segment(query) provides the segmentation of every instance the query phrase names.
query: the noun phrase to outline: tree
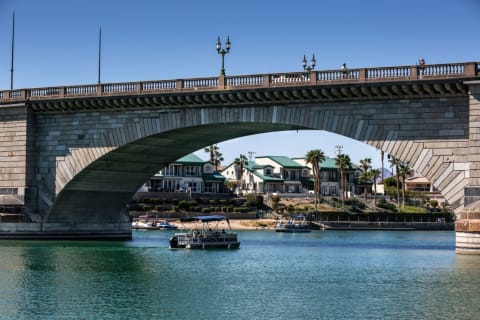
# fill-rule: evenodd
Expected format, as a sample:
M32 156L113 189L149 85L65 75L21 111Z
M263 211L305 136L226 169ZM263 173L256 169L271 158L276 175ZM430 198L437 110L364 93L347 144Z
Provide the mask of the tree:
M371 183L372 179L371 172L369 171L362 171L358 178L359 183L363 184L364 186L364 191L365 203L367 200L367 186Z
M397 202L398 210L400 213L400 206L399 183L399 179L400 175L399 171L399 167L401 163L402 162L398 159L394 157L391 157L389 161L392 167L395 167L396 177L396 184Z
M405 186L406 177L410 172L412 168L410 167L408 163L401 162L399 165L399 175L401 176L402 180L402 205L404 208L405 204L405 201L406 185Z
M372 162L371 158L365 158L361 160L360 161L360 166L361 170L366 172L367 171L371 168L371 162Z
M376 184L377 186L376 182L380 175L380 171L377 169L372 169L370 172L372 177L374 189L374 209L376 205L376 195L377 191Z
M234 160L234 164L238 170L237 173L237 180L241 181L240 182L240 184L239 189L242 190L243 188L243 179L244 167L249 164L246 156L242 154L240 154L239 157L235 158Z
M209 146L204 148L204 151L207 153L209 153L209 161L213 166L215 163L215 152L219 149L217 145L211 145Z
M325 155L323 151L319 149L315 149L307 152L306 157L306 162L312 164L312 171L314 182L314 190L315 208L315 212L318 212L318 204L320 200L321 187L321 183L320 170L319 164L325 160Z
M361 183L366 184L370 183L371 179L371 177L369 171L371 168L371 162L372 162L371 158L365 158L361 160L360 161L360 169L362 170L362 174L360 175L359 180L361 180ZM367 188L365 185L364 188L365 202L367 199Z
M381 161L382 165L381 170L381 179L383 182L384 178L384 170L385 172L384 167L384 152L385 151L381 150Z
M223 154L219 152L219 147L216 145L211 145L203 149L207 153L209 153L209 163L210 163L215 166L215 171L219 170L218 169L219 164L220 165L223 160L224 162Z
M219 164L220 165L223 160L224 162L223 154L218 151L218 148L214 153L214 161L215 171L219 170L218 169Z
M351 160L349 156L345 154L338 154L336 160L335 158L335 163L336 165L339 169L341 177L342 202L343 205L347 192L346 187L347 189L347 178L346 169L351 167Z

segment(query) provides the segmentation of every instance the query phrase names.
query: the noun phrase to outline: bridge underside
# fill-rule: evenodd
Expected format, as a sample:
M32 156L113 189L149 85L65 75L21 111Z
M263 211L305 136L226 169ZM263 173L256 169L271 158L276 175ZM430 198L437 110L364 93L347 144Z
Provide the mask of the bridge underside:
M86 221L90 223L103 224L125 223L129 221L127 204L141 185L161 169L181 157L191 152L212 144L238 137L261 133L288 130L303 129L297 126L278 124L231 124L225 125L205 126L201 127L175 130L147 137L111 151L88 166L75 176L60 192L46 219L50 223L66 223L76 224Z

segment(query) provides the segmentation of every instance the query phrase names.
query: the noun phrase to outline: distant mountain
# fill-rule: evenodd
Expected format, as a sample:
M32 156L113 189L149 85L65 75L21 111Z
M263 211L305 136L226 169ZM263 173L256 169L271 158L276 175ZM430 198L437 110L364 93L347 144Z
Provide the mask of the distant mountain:
M389 177L393 176L393 175L392 171L388 170L390 169L384 168L383 173L383 178L385 179ZM380 182L382 179L382 175L380 175L379 178L377 178L376 182ZM381 168L378 169L381 170Z

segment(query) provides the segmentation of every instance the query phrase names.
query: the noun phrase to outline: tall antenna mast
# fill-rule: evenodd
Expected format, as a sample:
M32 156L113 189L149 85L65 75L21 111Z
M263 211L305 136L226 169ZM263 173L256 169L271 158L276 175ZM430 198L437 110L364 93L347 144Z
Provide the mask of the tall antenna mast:
M15 27L15 11L13 11L12 20L12 35L11 54L11 69L10 86L10 90L13 90L13 84L14 66L14 45Z
M102 83L101 82L101 39L102 41L101 26L99 29L99 35L98 52L98 84Z
M337 156L341 154L342 152L343 146L341 145L335 145L335 149L337 150L336 153L337 151Z

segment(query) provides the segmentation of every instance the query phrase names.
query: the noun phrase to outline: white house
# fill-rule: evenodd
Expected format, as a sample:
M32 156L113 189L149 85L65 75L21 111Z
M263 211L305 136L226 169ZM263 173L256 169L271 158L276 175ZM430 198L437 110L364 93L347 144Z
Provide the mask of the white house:
M218 193L225 192L224 183L225 179L222 175L215 171L215 167L210 163L201 159L193 153L185 156L168 165L159 172L153 176L147 184L149 191L163 191L167 192L188 191L194 193Z

